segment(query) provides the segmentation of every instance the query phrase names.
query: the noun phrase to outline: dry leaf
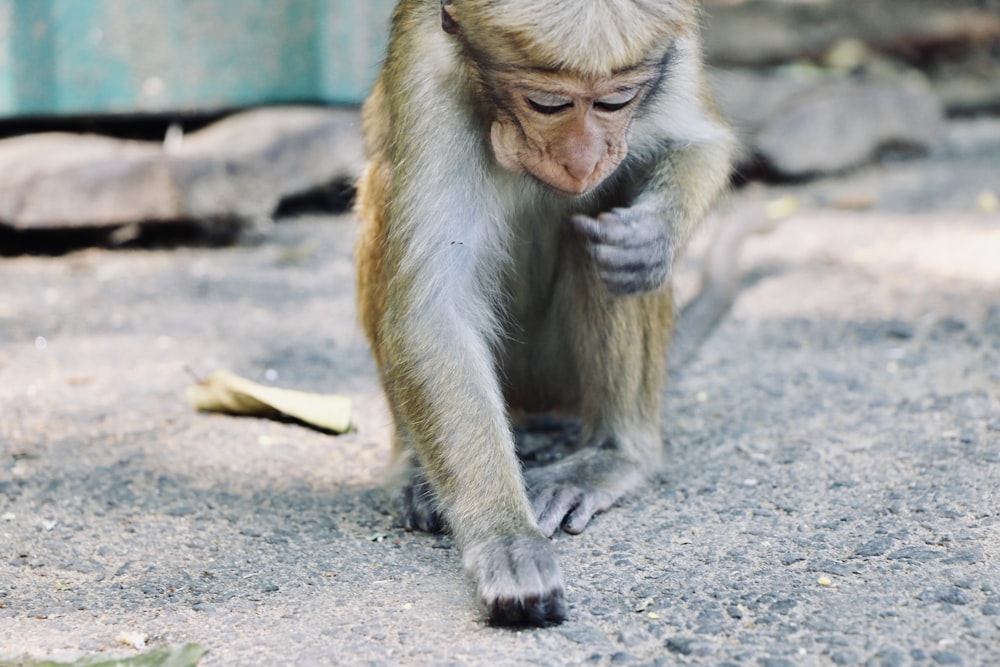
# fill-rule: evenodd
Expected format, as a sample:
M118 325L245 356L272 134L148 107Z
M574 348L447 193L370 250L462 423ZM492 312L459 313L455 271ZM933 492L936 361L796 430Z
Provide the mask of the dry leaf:
M45 660L37 661L26 658L16 660L12 663L0 657L0 667L196 667L208 650L197 644L192 643L183 645L170 645L157 648L145 653L126 658L116 658L103 654L96 654L83 657L70 663L56 662Z
M197 410L249 416L272 417L283 415L327 431L342 433L351 427L351 399L340 395L318 394L294 390L263 386L224 370L218 370L188 390L188 399Z

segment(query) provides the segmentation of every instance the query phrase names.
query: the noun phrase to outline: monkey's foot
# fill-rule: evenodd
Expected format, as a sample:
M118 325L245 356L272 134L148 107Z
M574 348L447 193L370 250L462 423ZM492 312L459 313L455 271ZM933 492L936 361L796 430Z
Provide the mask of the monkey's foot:
M550 537L561 528L567 533L578 534L584 530L594 515L611 507L625 491L641 481L643 474L636 464L625 461L609 452L582 450L559 462L546 466L529 470L525 474L527 489L537 521L538 526L543 535Z
M488 611L490 622L496 625L526 625L543 626L560 623L565 620L566 614L562 576L553 545L548 540L537 534L530 533L495 537L466 547L464 559L466 567L475 580L479 596Z
M433 533L442 532L444 525L439 512L437 500L430 484L421 468L414 466L409 472L409 476L403 483L397 494L396 503L403 527L406 531L418 530Z

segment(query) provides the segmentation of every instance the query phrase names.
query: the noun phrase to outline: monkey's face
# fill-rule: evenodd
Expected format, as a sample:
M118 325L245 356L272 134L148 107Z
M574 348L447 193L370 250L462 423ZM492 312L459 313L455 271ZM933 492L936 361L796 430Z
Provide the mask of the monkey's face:
M491 143L496 159L501 166L516 173L527 173L558 192L572 196L585 194L606 179L628 154L629 131L636 111L655 77L655 72L642 67L620 74L595 80L586 80L566 74L529 72L505 72L493 83L499 109L491 128Z

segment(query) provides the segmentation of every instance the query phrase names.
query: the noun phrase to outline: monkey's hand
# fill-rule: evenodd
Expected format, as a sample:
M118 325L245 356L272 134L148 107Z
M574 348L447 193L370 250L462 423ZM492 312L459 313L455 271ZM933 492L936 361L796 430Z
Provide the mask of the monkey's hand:
M575 230L584 237L601 279L613 294L623 295L646 292L658 289L664 285L672 272L674 253L668 226L660 216L645 207L614 208L594 218L580 214L572 216L571 223Z
M465 567L475 579L479 595L488 610L491 623L499 625L530 625L543 626L562 622L566 615L562 576L553 545L546 539L536 533L499 536L473 543L464 550Z
M579 534L584 530L594 515L610 508L626 490L642 480L643 474L639 466L608 451L584 448L563 460L525 472L526 485L536 516L538 526L543 535L550 536L560 529L572 534Z

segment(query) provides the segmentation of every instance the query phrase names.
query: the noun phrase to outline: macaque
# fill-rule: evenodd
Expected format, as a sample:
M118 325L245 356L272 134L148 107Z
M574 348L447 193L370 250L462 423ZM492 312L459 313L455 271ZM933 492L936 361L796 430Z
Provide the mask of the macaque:
M557 530L580 534L592 519L659 469L662 446L660 410L674 310L669 282L674 262L729 177L732 134L716 113L702 70L694 0L401 0L395 11L388 55L362 116L369 163L359 183L357 209L363 225L357 248L359 308L393 418L399 504L406 529L451 530L492 624L547 625L565 620L564 579L550 538ZM574 415L582 424L579 450L551 464L523 472L512 431L516 419L535 414Z

